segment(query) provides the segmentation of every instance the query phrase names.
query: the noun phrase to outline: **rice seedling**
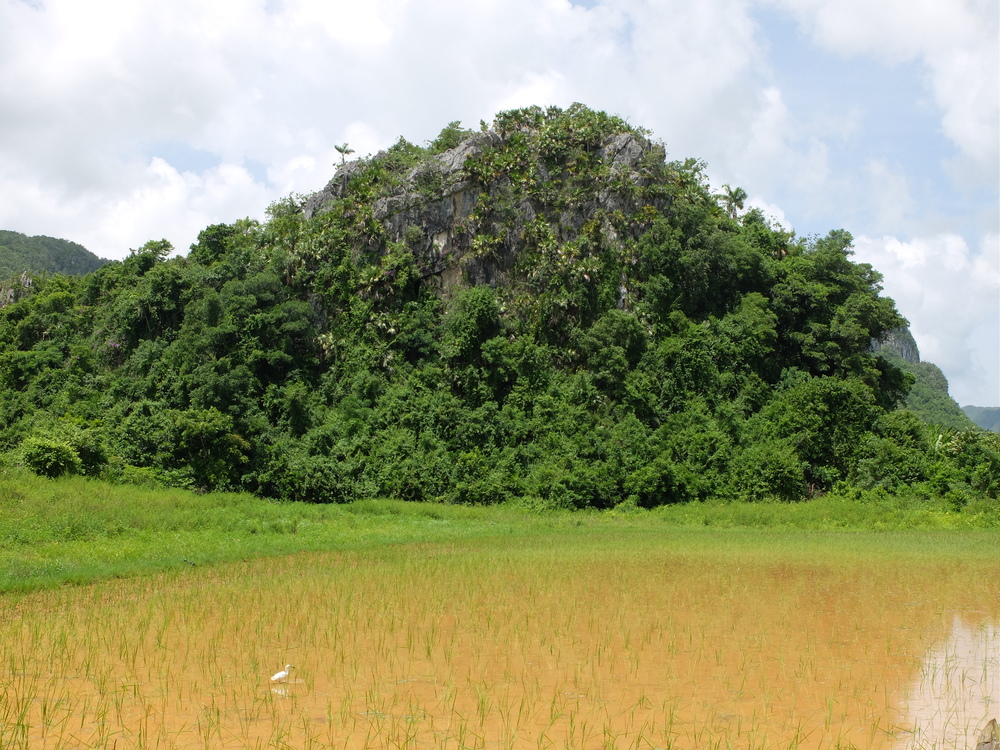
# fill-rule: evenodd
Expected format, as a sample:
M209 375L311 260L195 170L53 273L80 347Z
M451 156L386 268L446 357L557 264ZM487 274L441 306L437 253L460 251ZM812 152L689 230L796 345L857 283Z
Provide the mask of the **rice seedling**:
M0 748L178 748L331 747L344 748L887 748L960 747L989 711L996 711L1000 609L1000 562L943 556L895 555L845 549L843 538L825 542L809 538L674 534L610 528L599 534L554 533L297 555L0 598ZM286 663L295 667L278 682L271 675Z

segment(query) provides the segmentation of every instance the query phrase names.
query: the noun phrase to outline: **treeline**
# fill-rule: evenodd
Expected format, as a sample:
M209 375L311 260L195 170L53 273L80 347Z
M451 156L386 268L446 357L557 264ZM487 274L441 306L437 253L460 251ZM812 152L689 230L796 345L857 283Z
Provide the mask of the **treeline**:
M769 223L759 211L742 212L740 190L712 196L699 161L666 161L663 148L620 119L576 105L567 110L534 108L503 113L475 134L452 122L427 149L401 140L387 152L343 166L322 201L289 198L270 207L268 220L209 226L186 257L173 257L169 242L155 241L81 278L56 276L38 281L28 297L0 309L0 447L10 460L50 475L66 472L203 489L245 489L268 497L333 502L369 497L489 504L517 498L552 507L610 507L626 501L645 507L717 497L798 499L831 490L947 497L957 505L1000 492L1000 435L935 427L898 408L913 379L871 349L871 341L904 324L872 267L851 261L851 235L840 229L822 238L800 239Z

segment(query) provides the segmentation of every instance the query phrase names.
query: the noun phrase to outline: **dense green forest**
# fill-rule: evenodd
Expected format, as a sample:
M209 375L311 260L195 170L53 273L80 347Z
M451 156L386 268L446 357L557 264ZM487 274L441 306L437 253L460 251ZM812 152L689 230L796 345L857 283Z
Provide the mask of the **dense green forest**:
M870 343L905 325L872 267L851 261L851 234L838 228L824 237L798 238L744 206L739 188L712 195L699 160L670 161L649 133L613 116L576 106L505 112L473 132L451 122L426 148L400 140L385 152L342 165L326 189L307 199L291 197L271 205L267 220L208 226L184 258L165 241L153 241L81 278L59 275L38 280L30 294L0 310L0 447L7 459L51 475L67 472L201 489L244 489L269 497L331 502L374 497L469 503L527 502L552 507L653 506L718 497L795 500L835 489L844 494L948 498L956 507L1000 492L1000 435L927 424L901 405L914 380Z
M5 278L27 272L32 275L43 274L59 274L82 275L95 270L108 262L98 257L82 246L70 241L44 236L29 236L16 232L0 229L0 278Z

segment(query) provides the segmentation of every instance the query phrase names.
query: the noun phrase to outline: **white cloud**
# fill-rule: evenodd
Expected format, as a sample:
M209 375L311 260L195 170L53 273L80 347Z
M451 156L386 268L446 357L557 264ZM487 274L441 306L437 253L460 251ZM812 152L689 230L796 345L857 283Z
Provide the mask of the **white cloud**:
M791 222L789 221L781 207L770 203L758 196L751 196L745 203L745 210L755 209L759 209L772 225L780 228L786 231L792 231L794 228Z
M949 379L951 395L961 404L994 405L1000 402L1000 238L995 233L984 237L977 251L971 249L964 238L953 233L902 240L891 236L877 238L862 236L855 240L855 260L870 263L884 275L885 294L895 300L901 313L908 318L923 359L941 365Z
M240 209L252 201L259 207L251 214L256 218L262 218L269 201L268 191L255 181L246 169L239 165L223 164L199 174L188 172L181 173L162 159L154 158L146 168L139 187L126 196L111 203L104 209L108 214L107 236L101 239L118 247L139 248L146 240L164 237L174 244L178 252L186 253L199 231L215 221L212 216L228 216L230 221L247 215ZM148 235L151 227L167 227L167 233Z
M23 195L33 190L55 211L25 211L19 200L0 201L0 225L32 233L65 231L74 240L100 243L90 249L107 256L122 255L120 221L129 202L137 202L129 223L148 222L143 235L171 235L179 220L144 206L144 197L171 188L164 206L206 205L203 187L189 179L165 181L163 174L142 167L159 154L148 144L178 142L223 164L257 163L270 183L238 195L313 191L326 182L339 159L332 146L347 141L360 156L388 146L400 135L419 143L434 137L446 121L459 118L472 125L506 107L579 101L628 116L663 133L675 155L713 156L742 148L741 128L733 126L734 110L751 117L760 106L747 70L755 64L754 28L745 3L626 0L582 9L563 0L441 1L379 0L368 3L286 0L269 6L252 0L152 2L49 0L37 10L15 0L0 0L0 183ZM218 222L256 211L259 206L245 206L233 215L211 217Z
M321 185L324 178L329 179L330 169L328 164L332 159L318 159L312 154L301 154L291 158L280 164L273 166L267 170L268 180L273 185L279 186L279 191L282 195L307 192L309 188ZM310 186L305 189L301 186Z
M22 179L12 183L0 179L0 193L6 196L5 211L18 220L5 222L5 227L31 234L42 234L73 239L103 257L120 258L151 239L167 238L182 254L208 224L250 216L261 218L273 197L268 189L255 181L246 169L239 165L223 164L198 174L178 171L162 159L154 158L146 166L132 165L122 182L133 187L105 192L52 195L50 186Z
M886 227L896 227L904 225L914 209L914 204L907 177L903 171L880 160L870 160L867 167L870 186L866 193L870 198L869 210L873 213L876 225Z
M283 10L286 22L296 29L298 33L320 32L327 39L309 40L312 44L329 40L356 53L369 53L383 47L391 41L393 34L392 23L407 4L404 0L367 0L360 2L353 0L286 0Z
M944 131L965 156L966 177L974 177L995 184L1000 174L1000 67L997 63L1000 52L1000 12L995 0L935 0L931 3L899 0L769 0L794 13L820 44L844 56L864 55L892 63L917 60L926 68L929 86L942 113L941 123Z
M498 111L513 109L546 103L554 103L564 98L565 81L562 75L554 70L543 73L526 72L519 80L512 83L511 90L500 97L497 101L495 108Z
M374 128L365 122L356 121L348 124L345 129L345 140L356 153L347 155L351 158L357 158L375 153L389 139L387 134L377 132ZM336 158L336 163L340 163L340 154L334 148L332 156Z
M745 136L732 153L726 154L722 162L734 172L738 182L751 181L755 190L770 192L781 186L809 194L828 191L830 184L830 168L828 147L821 137L801 135L803 129L786 105L781 89L769 85L760 92L758 107L745 124Z

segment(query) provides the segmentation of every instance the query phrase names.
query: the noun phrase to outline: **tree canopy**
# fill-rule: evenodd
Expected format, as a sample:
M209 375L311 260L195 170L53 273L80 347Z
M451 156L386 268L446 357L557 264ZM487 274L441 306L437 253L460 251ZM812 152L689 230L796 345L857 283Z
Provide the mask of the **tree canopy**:
M173 256L169 242L155 241L82 277L40 278L29 294L0 310L0 451L42 473L79 472L127 482L156 482L202 489L244 489L270 497L335 502L367 496L487 504L520 497L549 506L604 508L628 501L644 507L718 497L798 499L836 487L950 496L959 504L1000 491L1000 435L931 426L898 409L914 381L871 343L905 324L871 266L852 261L851 234L839 228L820 238L800 239L752 210L741 214L745 191L711 194L701 161L668 161L664 146L619 118L576 106L503 112L477 132L451 122L426 149L403 140L373 157L344 163L320 197L279 200L264 223L248 219L206 227L186 257Z

